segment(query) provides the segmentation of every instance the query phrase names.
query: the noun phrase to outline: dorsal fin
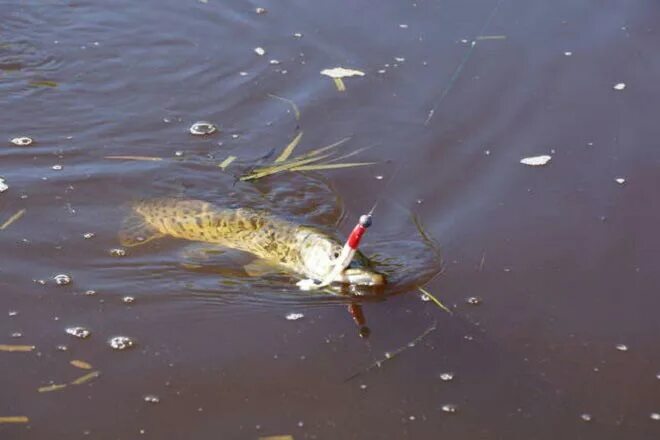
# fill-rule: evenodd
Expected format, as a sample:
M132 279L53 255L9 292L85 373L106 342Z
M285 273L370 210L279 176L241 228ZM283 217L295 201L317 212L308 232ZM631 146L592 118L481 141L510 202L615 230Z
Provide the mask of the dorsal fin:
M119 239L121 246L130 247L138 246L153 240L163 237L165 234L160 233L157 229L146 222L143 216L134 212L123 221L122 227L119 233Z

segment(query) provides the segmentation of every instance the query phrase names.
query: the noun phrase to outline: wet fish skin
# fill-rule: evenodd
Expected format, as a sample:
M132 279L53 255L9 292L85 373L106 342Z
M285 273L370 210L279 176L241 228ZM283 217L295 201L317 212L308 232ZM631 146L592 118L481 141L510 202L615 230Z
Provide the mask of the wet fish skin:
M123 228L119 235L122 246L135 246L163 236L168 236L193 241L211 243L247 252L274 265L280 266L287 271L313 279L322 279L329 273L341 251L342 246L338 241L322 231L312 227L296 224L263 211L252 210L247 208L225 209L201 200L185 200L169 198L136 201L132 206L132 213L126 220ZM362 267L353 267L341 273L336 281L364 285L380 285L386 283L383 275Z

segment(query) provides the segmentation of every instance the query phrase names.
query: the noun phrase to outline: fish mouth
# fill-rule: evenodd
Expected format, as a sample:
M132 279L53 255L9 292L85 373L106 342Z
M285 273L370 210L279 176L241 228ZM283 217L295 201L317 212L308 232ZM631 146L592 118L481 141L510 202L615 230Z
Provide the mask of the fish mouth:
M386 280L384 275L379 273L357 268L348 268L341 272L337 281L349 284L363 286L380 286L385 284Z

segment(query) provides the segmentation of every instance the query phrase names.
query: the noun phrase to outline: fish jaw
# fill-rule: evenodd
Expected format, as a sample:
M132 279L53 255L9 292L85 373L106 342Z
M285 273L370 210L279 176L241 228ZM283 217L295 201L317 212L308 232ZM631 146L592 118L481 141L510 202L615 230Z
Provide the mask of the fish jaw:
M381 286L385 284L386 280L384 275L373 271L361 268L348 268L341 272L334 281L359 286Z

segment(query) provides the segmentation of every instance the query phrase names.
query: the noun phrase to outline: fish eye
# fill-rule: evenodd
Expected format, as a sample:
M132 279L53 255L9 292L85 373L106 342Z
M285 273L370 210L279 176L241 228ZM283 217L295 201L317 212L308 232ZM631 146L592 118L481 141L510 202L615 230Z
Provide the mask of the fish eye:
M337 251L335 251L334 254L333 253L335 259L337 259L339 257L340 253Z

